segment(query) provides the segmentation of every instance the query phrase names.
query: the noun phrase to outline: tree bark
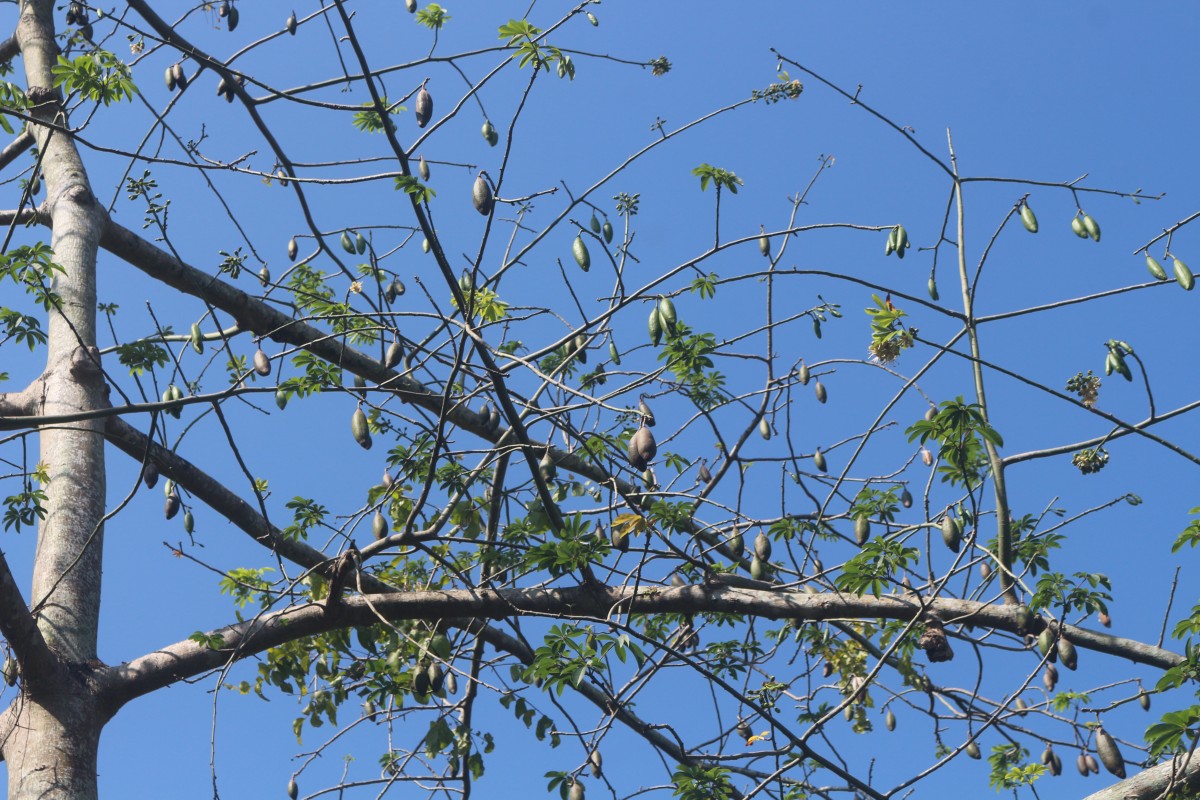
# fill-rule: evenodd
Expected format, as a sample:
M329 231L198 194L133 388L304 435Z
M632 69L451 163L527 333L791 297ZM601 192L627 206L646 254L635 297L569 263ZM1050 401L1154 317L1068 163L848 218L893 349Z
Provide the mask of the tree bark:
M102 525L106 499L103 421L91 420L43 429L39 435L41 464L48 476L46 513L39 526L31 602L39 631L54 658L40 660L37 671L22 663L21 697L9 712L11 726L2 746L7 763L9 800L89 800L97 796L97 751L102 720L91 679L95 663L101 581ZM29 126L43 156L42 168L48 195L44 212L50 216L52 260L62 271L55 271L51 288L59 300L49 311L47 363L41 380L43 391L34 413L52 415L102 408L108 403L95 343L96 309L96 257L106 215L94 197L81 159L70 136L49 127L66 125L61 95L54 89L51 69L57 60L52 0L26 0L22 5L16 36L23 58L32 117L40 123Z

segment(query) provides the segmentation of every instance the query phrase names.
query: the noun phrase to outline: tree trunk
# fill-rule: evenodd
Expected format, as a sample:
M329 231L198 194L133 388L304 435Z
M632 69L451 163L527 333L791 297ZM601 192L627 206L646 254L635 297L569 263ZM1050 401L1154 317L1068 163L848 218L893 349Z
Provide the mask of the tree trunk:
M9 800L84 800L96 797L97 748L103 719L88 679L95 663L101 581L102 527L106 492L101 420L43 429L40 433L40 460L48 477L46 514L39 526L31 602L38 626L57 662L46 673L23 675L20 698L10 711L14 725L2 744L9 775ZM54 90L51 70L59 53L54 39L53 0L25 0L16 34L23 58L32 116L47 125L30 125L40 151L48 201L41 212L51 217L53 262L63 270L54 274L52 288L60 302L48 312L48 353L41 401L34 414L63 414L107 406L106 390L95 345L96 307L96 255L106 216L93 196L83 164L70 136L47 126L65 127L67 123L60 94Z

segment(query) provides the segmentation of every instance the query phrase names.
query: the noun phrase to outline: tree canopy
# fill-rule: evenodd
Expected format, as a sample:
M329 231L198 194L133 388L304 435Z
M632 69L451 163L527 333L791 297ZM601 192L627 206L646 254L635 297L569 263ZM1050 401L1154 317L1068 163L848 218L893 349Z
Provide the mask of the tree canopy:
M5 240L0 263L0 430L5 468L0 600L6 690L0 735L10 798L91 798L120 789L187 797L268 791L296 797L497 796L544 790L564 798L885 798L962 791L1044 797L1188 797L1200 783L1196 580L1188 571L1200 533L1195 499L1197 385L1188 352L1196 198L1168 196L1165 176L1047 162L1034 136L993 108L955 103L970 75L970 43L936 26L964 67L946 97L902 77L934 68L924 57L893 74L872 58L867 75L819 60L830 48L762 39L799 11L763 17L711 44L688 43L677 11L588 1L505 8L335 1L299 10L227 0L180 9L138 0L114 8L24 0L1 52ZM889 48L914 26L884 21L863 35ZM1046 136L1045 149L1061 159L1065 137ZM1118 157L1101 143L1086 158Z

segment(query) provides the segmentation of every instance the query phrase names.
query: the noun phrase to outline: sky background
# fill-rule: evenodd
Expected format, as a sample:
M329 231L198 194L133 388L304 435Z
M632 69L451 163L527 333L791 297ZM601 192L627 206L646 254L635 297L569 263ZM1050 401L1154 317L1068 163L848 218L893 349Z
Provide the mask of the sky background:
M579 193L659 135L650 128L660 118L670 131L777 79L775 50L848 90L903 127L942 160L950 130L962 174L1053 181L1164 197L1152 203L1086 193L1080 202L1104 229L1101 243L1079 240L1068 230L1076 201L1063 188L970 184L966 235L972 263L1009 209L1027 192L1042 225L1036 237L1011 224L998 240L979 284L977 314L990 314L1148 282L1140 248L1164 228L1200 209L1195 141L1198 20L1190 3L961 4L957 3L608 3L592 6L599 28L575 18L552 41L574 53L579 73L572 83L542 78L517 129L502 197L559 189L557 196L537 199L530 225L539 232L561 212L565 191ZM588 198L610 214L616 192L641 193L632 284L649 283L705 250L712 241L714 192L701 192L690 170L702 161L731 170L746 182L736 197L722 196L720 233L725 240L786 227L791 204L828 154L836 161L816 182L797 224L906 225L915 246L905 262L883 257L883 232L813 231L792 239L783 267L851 274L923 300L935 244L950 188L938 169L891 129L794 68L806 91L795 102L750 105L685 134L636 163ZM1196 501L1196 465L1130 436L1109 447L1113 463L1098 476L1081 476L1066 455L1010 470L1010 498L1018 514L1062 507L1068 517L1134 492L1145 504L1120 504L1071 526L1057 568L1103 572L1114 578L1114 633L1155 642L1175 567L1181 567L1173 621L1196 601L1195 555L1168 553ZM290 732L297 701L274 694L269 703L218 690L213 676L133 703L109 724L101 744L102 796L211 797L210 748L214 736L218 788L223 797L282 796L289 774L329 730L310 731L301 747ZM1160 412L1195 399L1194 315L1199 298L1170 282L1089 304L993 324L981 334L988 359L1059 390L1076 371L1102 371L1106 338L1129 340L1148 366ZM167 551L184 533L161 517L161 494L143 491L108 528L101 658L114 664L234 618L228 598L215 599L218 575ZM355 510L380 473L383 447L364 454L344 435L351 404L346 397L322 397L268 418L245 412L239 434L255 475L271 479L275 514L294 495L323 497L341 514ZM820 364L832 403L797 396L790 410L806 444L828 448L863 428L901 384L871 368L838 360L865 356L867 289L842 282L797 277L779 285L781 312L808 309L820 295L845 311L817 341L804 320L781 329L782 349ZM477 169L497 172L499 155L478 136L483 113L472 100L421 149L433 165L434 214L452 257L476 252L483 221L465 202ZM272 160L240 110L217 99L211 74L173 101L161 82L167 54L148 53L133 72L151 109L177 103L169 118L179 138L200 141L205 157L272 172ZM1007 378L988 378L993 420L1011 454L1077 441L1106 432L1106 424ZM171 242L190 263L216 271L219 250L248 249L195 173L151 166L171 204ZM578 746L548 751L493 705L481 722L501 743L476 791L493 798L544 792L546 769L572 769L583 760ZM212 172L260 260L281 274L287 237L306 231L292 193L249 176ZM296 162L381 156L382 139L356 133L345 114L273 103L262 111ZM250 52L235 64L277 89L338 76L337 59L322 22ZM109 254L101 254L102 299L123 306L116 323L122 338L148 334L147 297L159 317L182 331L203 312L196 301L174 298ZM555 260L562 259L579 292L594 303L612 289L597 270L578 280L570 260L571 224L551 230L509 283L514 304L566 301ZM323 187L310 193L321 229L412 224L399 196L383 181ZM431 39L395 2L351 4L373 65L409 62L428 52ZM291 5L243 1L238 31L217 29L215 16L196 12L184 24L185 36L222 58L281 27ZM452 3L437 54L494 46L497 26L523 13L524 4ZM685 295L677 301L684 321L725 335L748 330L763 313L758 283L724 289L715 308ZM880 773L902 775L911 758L932 759L930 726L899 713L901 730L854 741L860 770L876 757ZM197 507L198 556L219 570L267 563L243 535ZM344 753L356 753L350 776L370 776L382 742L350 733L301 777L302 795L337 781ZM84 149L96 192L123 225L139 230L143 210L116 188L130 161ZM126 148L152 126L141 99L98 112L84 136L91 143ZM448 66L433 63L388 78L391 96L401 96L427 76L437 119L461 98L465 84ZM856 474L884 470L911 451L901 431L926 408L914 395L889 416L898 425L865 452ZM623 792L664 780L634 739L617 730L604 745L606 764L626 766ZM705 688L680 672L639 700L639 713L677 716ZM238 480L231 458L208 418L184 441L183 452L209 470ZM527 74L508 70L486 86L480 100L503 136ZM1085 652L1071 685L1086 688L1154 673ZM440 304L446 293L419 253L420 236L388 263L416 292L421 277ZM1128 419L1144 418L1147 400L1136 384L1107 380L1100 407ZM937 401L970 392L966 362L947 359L921 388ZM921 797L973 780L986 793L986 766L959 762L916 790ZM702 270L729 276L764 265L753 242L708 260ZM918 302L900 303L925 338L945 342L955 326ZM1070 773L1038 784L1041 798L1080 797L1103 785ZM111 449L110 500L118 503L132 488L137 468ZM1138 742L1150 717L1124 709L1104 717L1118 736ZM35 537L5 533L4 550L18 575L27 574ZM644 308L613 322L622 347L643 342ZM20 388L41 367L3 349L9 388ZM1193 452L1200 450L1193 423L1184 418L1155 429ZM641 61L665 54L674 68L663 78L594 55ZM1200 268L1200 227L1176 235L1173 250ZM341 179L387 171L379 162L307 173ZM758 385L762 369L728 364L732 387ZM956 308L952 263L942 260L938 282L943 302ZM503 60L489 51L461 62L474 79ZM570 6L538 1L530 17L543 27ZM327 102L362 103L366 96L335 87L314 96ZM508 231L494 237L483 260L494 269L502 257ZM685 434L672 446L699 456L712 443ZM909 375L928 355L908 354L895 368ZM415 135L410 112L397 117L403 143ZM678 291L691 279L682 274L663 283L662 291ZM850 448L833 448L830 468L839 471ZM124 30L106 46L129 57ZM650 369L655 354L643 347L632 362ZM230 680L252 679L253 664L235 667ZM686 411L664 400L659 418ZM160 152L177 159L181 149L168 140ZM566 330L543 322L546 338Z

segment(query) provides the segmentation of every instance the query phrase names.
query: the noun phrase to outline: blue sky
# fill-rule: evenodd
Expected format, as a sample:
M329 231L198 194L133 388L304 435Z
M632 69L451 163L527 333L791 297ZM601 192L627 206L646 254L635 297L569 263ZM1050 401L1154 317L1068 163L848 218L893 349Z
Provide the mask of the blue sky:
M1195 137L1198 19L1188 4L759 3L622 3L592 5L600 25L571 21L552 42L575 53L575 81L542 77L516 129L504 197L558 190L534 201L529 227L539 232L562 212L566 191L577 194L657 137L656 119L670 131L777 79L774 49L860 97L944 161L949 128L962 174L1058 182L1164 197L1155 202L1081 193L1081 204L1104 228L1101 242L1080 241L1068 229L1076 204L1067 189L992 183L969 184L966 235L972 265L1008 210L1026 193L1042 224L1036 237L1011 224L998 239L979 283L978 314L991 314L1147 282L1140 246L1200 206ZM641 287L703 252L712 241L714 191L701 192L691 168L705 162L736 172L745 187L721 200L721 236L726 240L787 227L790 197L806 187L823 155L834 157L797 216L797 224L906 225L915 246L905 262L883 257L884 232L817 230L793 238L782 267L852 275L922 299L942 218L950 186L936 167L888 127L793 68L806 90L795 102L741 107L656 149L588 197L611 215L617 191L642 195L628 285ZM1168 553L1195 504L1195 464L1131 436L1109 447L1113 462L1098 476L1081 476L1065 455L1012 469L1009 495L1018 514L1062 507L1067 518L1132 492L1146 501L1138 507L1120 503L1071 527L1055 568L1107 573L1113 580L1115 634L1156 641L1174 568L1180 567L1173 620L1196 601L1193 553ZM209 740L215 737L218 786L225 797L282 794L289 775L328 730L310 731L300 748L291 733L295 699L274 695L269 703L221 691L212 677L131 704L108 726L101 748L102 795L210 796ZM1159 410L1181 406L1197 394L1191 324L1198 298L1171 282L1092 303L987 325L982 334L987 359L1059 390L1076 371L1102 371L1105 339L1127 339L1148 366ZM143 493L109 526L101 657L112 664L233 619L230 602L215 598L217 575L167 552L183 531L162 521L158 490ZM901 384L860 363L869 337L863 313L871 291L842 281L799 276L778 283L778 313L796 313L825 298L844 310L817 341L805 319L779 329L779 357L819 363L832 401L823 407L805 393L790 405L805 452L821 445L837 471L851 448L836 443L860 431ZM252 472L271 481L273 514L295 495L322 497L341 515L358 510L380 471L383 447L364 454L347 437L348 397L320 397L269 417L237 411ZM435 220L457 266L475 254L483 223L466 202L476 171L498 175L500 154L478 136L483 114L472 100L421 149L432 164ZM994 423L1012 454L1100 436L1108 425L1007 377L988 377ZM238 108L220 101L208 74L179 99L169 119L181 139L201 141L205 157L271 172L273 160ZM190 263L215 270L219 250L248 249L194 172L152 165L171 206L171 241ZM501 289L515 307L551 303L574 325L556 258L593 314L613 287L599 269L579 278L570 257L570 221L552 229ZM212 172L260 257L277 276L285 270L284 242L306 230L292 193L249 176ZM477 791L488 797L544 791L543 772L581 764L577 745L548 751L493 705L477 725L496 731L500 744ZM382 139L355 132L347 114L272 103L262 109L295 162L385 155ZM390 249L402 240L385 226L412 225L412 216L386 179L312 190L320 229L365 228ZM340 75L328 33L315 22L234 62L276 88ZM123 306L116 323L123 338L150 333L146 299L180 331L204 313L197 301L176 299L106 253L101 258L102 296ZM395 3L354 5L365 48L376 65L408 62L427 52L431 39ZM723 287L715 305L682 294L679 315L692 326L729 337L755 326L763 313L761 283ZM901 731L850 741L863 771L870 755L881 774L903 775L910 759L933 759L930 724L899 712ZM291 6L266 2L242 6L241 26L232 35L198 13L183 28L199 45L222 57L279 28ZM437 54L495 46L495 29L525 7L450 3ZM253 544L211 513L197 508L198 557L218 569L267 564ZM679 712L707 689L678 673L638 699L641 714L666 714L680 727L713 724L706 711ZM350 775L371 776L382 738L350 734L300 778L304 794L338 780L344 751L357 753ZM84 150L96 191L125 226L138 230L143 210L116 188L129 160ZM887 471L913 452L901 432L926 406L906 397L855 472ZM85 134L94 143L126 147L153 124L140 100L98 113ZM388 76L391 96L404 95L428 76L437 118L459 101L465 83L442 62ZM665 775L633 738L617 730L604 746L606 763L626 765L621 791L664 782ZM247 491L217 427L207 418L182 441L185 454ZM419 251L420 236L386 263L408 283L414 310L427 310L418 281L444 306L447 293ZM487 115L505 137L526 73L509 68L480 92ZM1128 677L1156 678L1103 656L1086 654L1070 686L1083 690ZM1140 385L1106 379L1100 407L1133 421L1147 413ZM948 358L921 386L936 401L970 392L966 362ZM139 61L133 74L151 108L168 104L161 69L172 61L159 52ZM730 277L765 264L752 241L704 262L702 270ZM930 796L973 780L987 793L984 766L957 762L917 791ZM944 342L955 328L919 302L899 303L925 338ZM1041 798L1080 797L1102 784L1071 775L1038 783ZM644 341L645 308L636 306L613 321L623 348ZM1104 717L1122 737L1138 742L1149 717L1125 708ZM113 503L130 491L136 472L113 450L109 486ZM5 551L18 575L27 572L34 536L6 534ZM594 57L598 53L640 61L665 54L674 65L668 76ZM1175 237L1173 250L1200 267L1200 234L1189 226ZM747 388L762 384L762 367L731 360L721 368ZM1193 424L1184 418L1155 429L1197 452ZM307 173L342 179L394 169L380 162ZM712 452L694 425L671 444L691 456ZM9 345L11 388L36 375L39 364L20 360ZM937 273L942 300L949 305L957 283L947 251ZM503 59L492 51L461 62L475 80ZM311 96L326 102L359 104L366 95L334 87ZM531 19L544 26L570 6L535 2ZM487 270L502 263L508 228L484 252ZM655 409L660 418L687 418L685 405L665 398ZM545 321L524 328L535 337L562 336L564 324ZM895 367L909 375L929 354L914 350ZM409 111L397 117L402 143L417 135ZM681 290L691 278L685 272L652 292ZM649 370L655 355L644 347L629 362ZM252 679L253 665L240 665L229 679ZM744 426L746 413L734 408L723 419ZM107 45L128 56L124 32ZM759 512L779 503L777 494L763 494ZM748 452L770 455L772 446L755 441ZM753 477L776 487L777 472ZM763 350L760 336L738 349Z

